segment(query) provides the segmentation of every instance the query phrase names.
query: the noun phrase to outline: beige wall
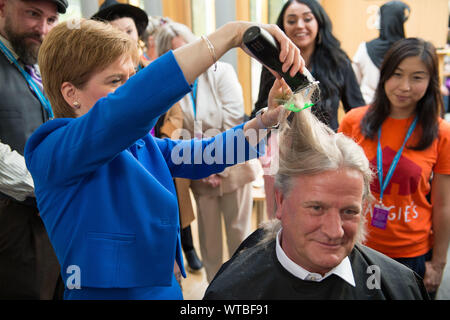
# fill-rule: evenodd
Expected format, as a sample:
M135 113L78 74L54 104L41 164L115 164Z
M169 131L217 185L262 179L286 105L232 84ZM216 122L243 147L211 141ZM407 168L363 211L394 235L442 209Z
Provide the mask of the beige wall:
M174 21L187 25L191 29L192 29L191 0L162 0L163 8L163 16L169 17Z
M333 24L333 34L341 41L342 47L351 58L354 55L360 42L370 40L378 36L378 30L373 28L373 22L376 15L375 11L373 10L374 6L380 6L388 1L374 0L321 0L321 3L327 12ZM432 42L437 48L444 47L446 42L449 12L448 5L448 0L402 0L411 7L411 13L409 18L405 25L406 37L420 37Z

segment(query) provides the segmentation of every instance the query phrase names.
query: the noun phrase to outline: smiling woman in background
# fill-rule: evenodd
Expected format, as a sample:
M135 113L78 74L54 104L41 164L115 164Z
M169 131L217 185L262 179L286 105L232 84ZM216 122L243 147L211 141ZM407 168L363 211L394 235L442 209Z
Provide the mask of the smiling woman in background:
M351 137L363 147L367 157L378 172L378 178L371 184L371 190L378 200L374 205L369 207L367 245L405 264L424 278L424 283L431 296L436 292L442 279L443 270L446 263L450 232L450 199L447 194L450 187L450 125L441 119L439 115L443 105L439 85L438 63L435 48L430 42L415 38L410 38L397 41L387 53L380 69L380 79L373 104L353 110L344 117L339 130ZM431 202L426 198L431 189Z
M345 111L365 104L349 59L345 52L341 49L339 40L332 33L332 26L331 21L322 6L315 0L290 0L283 7L276 23L295 44L299 48L307 69L309 70L316 80L320 81L321 101L311 109L315 115L333 129L337 130L338 126L337 111L341 100ZM264 67L261 74L260 90L253 114L267 105L267 98L274 79L273 75Z
M283 6L276 23L295 44L299 48L307 68L316 80L320 81L321 99L311 110L321 121L327 124L335 131L338 127L338 109L341 100L345 112L353 108L365 105L359 86L352 68L351 62L345 52L341 49L339 40L332 34L332 24L323 7L315 0L290 0ZM269 137L267 153L261 160L264 171L264 183L268 216L273 219L275 212L275 203L273 186L274 178L272 174L267 172L271 165L271 157L277 157L277 153L271 150L277 150L277 137L274 135ZM253 118L259 110L267 106L267 98L275 77L264 66L261 73L259 94L252 114Z

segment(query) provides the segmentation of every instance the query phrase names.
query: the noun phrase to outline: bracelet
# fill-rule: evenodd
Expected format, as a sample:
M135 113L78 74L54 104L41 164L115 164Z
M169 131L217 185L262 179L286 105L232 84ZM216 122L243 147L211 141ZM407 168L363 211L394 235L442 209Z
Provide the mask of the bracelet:
M209 50L213 59L214 65L214 71L218 70L217 69L217 60L214 47L210 41L207 37L208 36L202 35L201 37L205 42L206 43Z
M267 126L263 123L262 118L263 113L265 113L267 109L268 108L262 108L256 113L256 117L259 129L267 129Z
M279 122L275 125L273 126L269 126L269 127L264 124L262 120L262 116L268 109L268 107L267 107L260 109L256 114L255 119L256 117L257 121L257 122L260 129L277 129L280 127L280 123Z

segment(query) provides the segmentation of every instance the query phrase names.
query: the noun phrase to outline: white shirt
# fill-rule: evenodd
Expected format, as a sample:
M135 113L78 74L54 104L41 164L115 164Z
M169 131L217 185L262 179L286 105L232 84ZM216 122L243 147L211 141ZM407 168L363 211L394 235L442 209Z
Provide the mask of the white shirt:
M27 169L25 162L24 157L16 151L11 149L9 145L0 142L0 192L14 198L19 201L23 201L28 197L34 197L34 184L31 175Z
M338 276L354 287L356 286L350 261L348 257L346 257L342 260L340 264L328 272L323 276L321 274L310 272L297 264L290 259L284 252L280 244L280 238L282 229L280 230L276 237L276 255L278 260L283 267L294 276L303 280L313 281L320 282L325 279L329 276L333 274Z
M358 82L360 86L360 89L366 104L372 103L374 98L375 92L379 82L380 72L378 68L372 61L367 51L366 43L364 42L359 45L358 49L353 58L352 62L352 66Z
M27 169L25 162L24 157L16 151L11 149L9 145L3 144L0 140L0 192L1 192L19 201L23 201L28 197L34 197L34 184L31 175ZM14 52L9 42L5 38L0 35L0 39L16 58L18 58Z

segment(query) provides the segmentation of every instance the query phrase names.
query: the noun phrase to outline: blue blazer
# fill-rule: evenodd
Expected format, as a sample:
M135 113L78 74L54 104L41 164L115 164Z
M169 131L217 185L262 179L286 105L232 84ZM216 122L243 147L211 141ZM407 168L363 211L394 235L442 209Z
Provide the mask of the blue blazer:
M256 150L247 143L241 125L210 139L179 141L154 138L148 134L160 115L165 113L169 107L191 90L173 55L169 52L135 75L113 93L99 100L87 114L75 119L56 119L43 124L28 141L25 150L26 163L34 179L36 196L40 213L62 268L62 278L66 284L69 266L77 266L81 272L81 287L104 288L120 288L172 286L173 266L176 261L185 277L180 244L180 230L177 197L172 177L199 179L224 170L227 166L256 157L265 151L262 143ZM205 155L210 154L216 160L212 164Z

